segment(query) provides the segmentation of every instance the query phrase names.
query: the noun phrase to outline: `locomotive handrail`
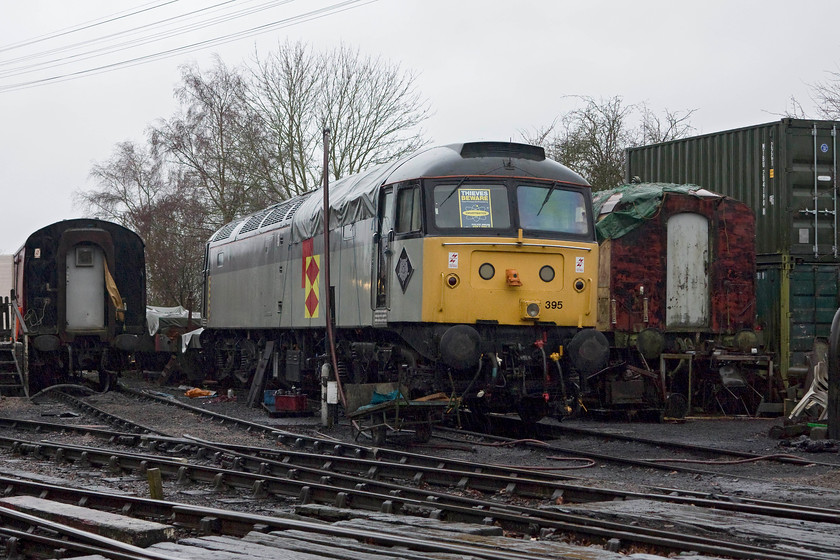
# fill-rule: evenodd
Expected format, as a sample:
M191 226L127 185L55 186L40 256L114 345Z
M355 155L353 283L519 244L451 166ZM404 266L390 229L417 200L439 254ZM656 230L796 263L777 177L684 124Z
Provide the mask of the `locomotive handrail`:
M508 242L442 242L441 246L458 245L498 246L534 247L568 249L579 250L589 252L593 251L591 247L582 247L563 245L532 243Z

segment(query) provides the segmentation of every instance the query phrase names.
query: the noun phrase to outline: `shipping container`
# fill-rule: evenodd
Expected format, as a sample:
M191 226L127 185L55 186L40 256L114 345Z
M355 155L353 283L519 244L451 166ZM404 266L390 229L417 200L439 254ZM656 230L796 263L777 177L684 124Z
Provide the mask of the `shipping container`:
M759 324L765 328L767 349L777 354L782 377L786 380L790 366L805 366L805 353L812 347L815 336L827 336L834 310L838 308L838 233L837 132L840 122L792 119L783 120L627 150L626 177L643 181L692 183L742 201L752 208L756 218L757 284L757 307Z

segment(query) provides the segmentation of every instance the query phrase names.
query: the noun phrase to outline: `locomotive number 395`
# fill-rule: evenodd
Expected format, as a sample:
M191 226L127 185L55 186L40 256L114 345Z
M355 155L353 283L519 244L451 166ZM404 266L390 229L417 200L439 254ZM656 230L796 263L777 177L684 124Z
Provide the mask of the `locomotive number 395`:
M563 304L562 300L550 300L545 302L545 308L548 309L561 309L563 308Z

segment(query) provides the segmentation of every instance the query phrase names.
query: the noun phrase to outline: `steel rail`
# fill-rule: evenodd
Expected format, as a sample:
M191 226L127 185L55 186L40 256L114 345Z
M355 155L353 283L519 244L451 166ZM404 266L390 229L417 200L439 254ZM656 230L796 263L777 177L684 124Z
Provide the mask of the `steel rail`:
M610 463L628 465L644 469L651 469L680 472L708 476L758 480L763 482L768 480L741 474L735 474L686 466L681 464L673 464L618 456L578 449L569 448L546 442L540 439L540 434L536 433L534 439L540 443L527 442L523 445L536 449L555 452ZM514 426L519 426L519 420L494 416L492 421L497 424L502 423L506 424L509 430ZM511 438L484 434L472 434L502 441L516 441ZM468 434L469 432L460 431L460 433ZM840 465L831 465L835 468Z
M668 488L652 487L649 492L636 492L572 484L546 478L538 479L539 471L529 478L520 477L517 473L506 476L481 472L468 472L437 467L415 466L353 457L210 442L195 438L174 438L163 436L130 434L80 426L66 425L0 418L0 427L15 428L24 427L41 433L45 430L61 432L75 431L82 434L92 434L116 444L135 447L141 442L148 451L156 452L160 446L182 446L184 455L207 456L213 453L227 455L229 463L236 468L256 472L263 468L266 459L281 462L286 466L316 468L368 478L399 480L410 480L415 484L423 483L465 490L470 489L492 494L502 492L507 495L533 499L563 500L566 504L613 500L644 499L692 505L709 508L827 523L840 523L840 512L834 509L738 497L734 499L721 495ZM218 455L213 458L217 463L223 462L223 457Z
M112 494L20 480L0 476L0 486L5 487L5 494L22 494L46 497L52 500L85 506L104 511L113 511L156 520L166 520L178 526L204 532L208 529L214 534L234 536L243 536L252 531L293 530L320 535L325 535L355 539L366 545L371 542L385 546L396 546L401 547L400 558L416 558L407 551L422 549L435 552L449 551L450 544L443 544L440 536L426 541L419 537L406 538L369 530L363 532L335 527L316 521L294 520L240 513L216 508L198 507L171 501L153 500L128 495ZM452 540L459 545L467 557L478 557L490 560L525 560L529 558L548 558L530 553L526 555L498 551L491 546L476 542L468 544ZM46 544L67 544L69 541L53 539L39 535L3 528L0 533L5 532L16 538L32 540ZM109 551L107 556L126 560L149 559L147 555L138 556ZM93 554L98 552L93 547L80 543L75 543L72 549Z
M682 534L641 526L629 527L625 524L557 511L534 509L455 496L444 495L446 502L439 501L439 493L423 492L427 499L417 499L403 496L409 489L397 487L389 493L380 493L367 490L368 481L363 481L352 488L335 486L331 481L351 478L329 474L318 482L298 480L299 473L308 472L303 469L291 469L285 478L194 465L158 458L78 446L71 446L41 442L21 442L12 438L0 437L0 445L26 452L68 459L73 457L88 464L96 464L114 469L130 469L145 470L153 465L165 474L211 483L218 488L227 485L253 489L256 494L268 493L297 496L301 502L332 503L339 507L356 507L367 510L393 512L414 510L421 513L435 514L443 518L486 523L492 520L510 528L532 532L545 528L585 535L606 540L613 538L676 550L694 550L705 553L728 555L737 558L776 560L796 558L811 560L814 555L787 552L783 555L772 549L699 536Z
M163 553L149 550L76 528L15 510L6 506L0 501L0 519L4 519L3 528L10 522L24 525L30 527L42 528L52 533L73 539L82 544L91 544L106 551L109 556L113 553L124 554L129 558L141 558L155 560L180 560L179 558ZM66 546L73 547L73 541L68 541Z
M840 467L840 463L819 462L800 457L768 457L755 453L687 443L653 439L639 436L599 432L594 430L566 425L539 424L535 425L538 437L549 436L553 439L559 434L573 434L602 439L612 439L620 441L639 443L652 446L676 449L698 453L753 459L766 458L777 462L801 465L818 465L836 468ZM505 421L516 421L510 418Z

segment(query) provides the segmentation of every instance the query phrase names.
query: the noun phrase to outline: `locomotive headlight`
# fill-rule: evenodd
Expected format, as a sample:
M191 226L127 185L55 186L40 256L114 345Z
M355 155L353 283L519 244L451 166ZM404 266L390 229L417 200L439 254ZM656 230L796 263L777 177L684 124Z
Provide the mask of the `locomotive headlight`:
M480 267L478 272L480 277L485 280L489 280L493 278L495 274L495 269L493 265L489 263L483 263Z
M586 286L586 284L583 280L579 278L575 280L574 285L574 289L578 292L582 292Z
M532 300L520 300L520 305L521 317L524 319L538 319L540 315L540 302Z
M445 280L447 287L454 288L458 286L460 282L460 277L456 274L452 273L447 275Z
M540 279L546 282L551 282L555 277L555 271L551 266L545 265L540 269L539 274Z

